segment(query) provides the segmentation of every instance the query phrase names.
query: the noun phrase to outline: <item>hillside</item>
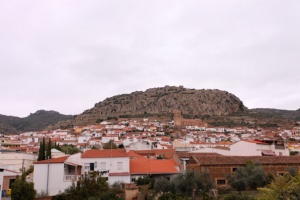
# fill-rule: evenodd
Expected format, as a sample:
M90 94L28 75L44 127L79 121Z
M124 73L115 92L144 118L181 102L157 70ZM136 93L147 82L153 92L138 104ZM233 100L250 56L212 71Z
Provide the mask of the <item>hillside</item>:
M260 113L276 117L289 119L296 120L300 120L300 109L296 110L297 111L289 110L272 109L270 108L257 108L255 109L251 109L251 111L258 113Z
M0 115L0 133L5 134L14 134L19 132L36 131L42 130L48 126L55 123L72 118L74 116L68 115L63 115L55 111L50 111L40 110L35 112L24 118L15 117L11 116Z
M65 121L50 127L51 128L69 127L72 125L82 125L95 122L109 118L115 117L119 118L134 117L163 116L172 116L174 110L180 110L185 118L200 118L203 116L208 115L221 116L239 112L244 112L248 110L243 104L241 100L234 95L228 92L215 89L216 90L207 90L203 89L199 90L193 89L188 89L181 86L180 87L170 86L166 86L164 87L147 89L145 92L139 91L128 94L119 95L108 98L103 101L96 103L94 107L85 111L71 120Z
M19 133L19 131L13 127L6 124L0 123L0 134L15 134Z

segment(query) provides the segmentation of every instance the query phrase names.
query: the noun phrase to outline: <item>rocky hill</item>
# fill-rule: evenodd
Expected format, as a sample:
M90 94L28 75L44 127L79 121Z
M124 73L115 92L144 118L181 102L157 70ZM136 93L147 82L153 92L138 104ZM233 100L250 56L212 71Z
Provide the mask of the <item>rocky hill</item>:
M24 118L10 116L0 115L0 133L5 134L15 134L20 132L33 131L37 131L45 129L48 126L52 124L72 118L74 116L68 115L63 115L55 111L50 111L40 110L36 112L35 112Z
M92 123L114 117L120 118L121 117L136 117L159 116L172 116L174 110L180 110L185 118L200 118L206 115L214 115L218 116L227 115L232 113L243 112L248 110L243 104L241 100L234 95L228 92L215 89L216 90L207 90L203 89L199 90L193 89L188 89L181 86L180 87L170 86L166 86L164 87L147 89L145 92L139 91L128 94L119 95L108 98L103 101L96 103L94 107L85 111L81 114L73 118L74 119L63 122L51 127L52 128L67 127L71 125L83 125L88 123Z

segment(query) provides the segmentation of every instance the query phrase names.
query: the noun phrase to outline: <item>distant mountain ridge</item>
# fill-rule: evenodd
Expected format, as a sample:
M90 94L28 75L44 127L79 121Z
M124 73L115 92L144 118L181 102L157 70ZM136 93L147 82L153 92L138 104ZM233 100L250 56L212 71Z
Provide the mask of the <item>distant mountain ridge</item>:
M200 89L202 90L184 88L183 86L175 87L177 86L166 86L164 87L154 88L148 89L144 92L140 91L133 92L129 94L122 94L107 98L103 101L96 103L94 107L85 111L71 120L59 123L55 126L49 127L51 128L68 127L74 125L84 125L90 123L95 123L100 120L105 120L109 117L136 117L159 116L172 116L174 110L179 110L185 118L200 118L205 115L215 115L219 116L239 112L244 112L248 110L248 108L244 106L242 101L234 95L226 91L207 89Z
M48 126L55 123L69 119L73 117L72 115L65 115L58 113L60 112L52 111L39 110L34 113L32 113L28 116L23 118L11 116L1 115L0 113L0 133L3 134L15 134L20 132L35 131L39 131L44 129Z
M173 110L179 110L184 118L190 118L207 119L212 126L221 126L234 125L239 126L246 125L261 126L265 125L277 127L278 123L288 124L292 125L293 121L300 120L300 109L295 111L264 108L248 109L238 97L228 92L215 89L190 89L179 86L164 86L166 87L152 88L142 91L138 91L128 94L124 94L113 96L95 104L93 108L86 110L81 114L76 116L68 115L63 115L55 111L51 111L39 110L24 118L10 116L0 115L0 134L5 134L9 133L14 134L29 131L38 131L46 129L71 128L75 125L81 125L94 124L104 120L115 118L123 118L159 116L173 117ZM253 125L256 120L258 122Z
M262 113L270 115L277 117L285 118L295 120L300 120L300 109L293 111L295 110L284 110L280 109L266 108L257 108L253 109L250 109L250 110L255 112Z

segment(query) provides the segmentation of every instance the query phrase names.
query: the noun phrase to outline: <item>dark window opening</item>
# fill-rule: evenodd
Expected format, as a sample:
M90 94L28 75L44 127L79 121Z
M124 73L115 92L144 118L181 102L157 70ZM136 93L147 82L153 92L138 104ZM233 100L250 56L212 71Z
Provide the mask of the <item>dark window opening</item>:
M93 171L94 171L94 163L90 163L90 170Z
M226 183L225 179L221 179L217 180L217 185L225 185Z
M10 179L9 182L9 188L11 189L12 184L14 183L16 179Z

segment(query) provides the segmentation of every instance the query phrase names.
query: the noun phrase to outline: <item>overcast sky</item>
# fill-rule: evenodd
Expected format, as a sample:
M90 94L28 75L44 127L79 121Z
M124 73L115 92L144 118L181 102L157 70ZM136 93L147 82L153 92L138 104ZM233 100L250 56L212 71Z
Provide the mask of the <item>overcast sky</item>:
M295 110L300 107L300 0L217 0L176 1L172 0L132 1L124 0L66 1L60 0L12 1L0 0L0 114L24 117L40 109L54 110L64 114L78 114L111 96L145 90L149 88L172 85L198 89L216 89L225 90L238 96L248 108L273 108Z

